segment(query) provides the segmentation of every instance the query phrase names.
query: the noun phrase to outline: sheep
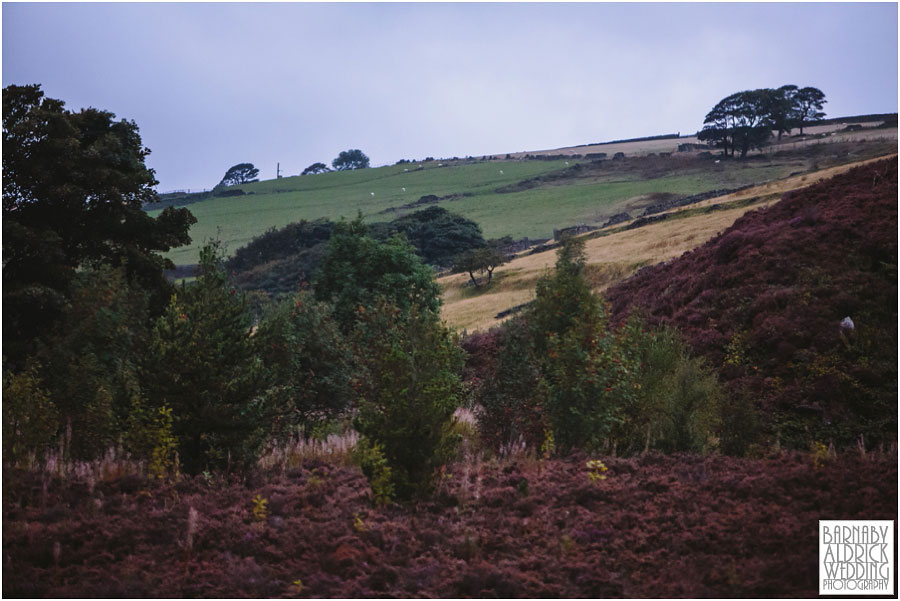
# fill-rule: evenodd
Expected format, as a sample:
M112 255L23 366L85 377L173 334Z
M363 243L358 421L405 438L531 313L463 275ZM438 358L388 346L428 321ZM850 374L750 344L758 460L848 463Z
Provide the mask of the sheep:
M370 192L370 194L373 198L375 195L375 193L374 192Z

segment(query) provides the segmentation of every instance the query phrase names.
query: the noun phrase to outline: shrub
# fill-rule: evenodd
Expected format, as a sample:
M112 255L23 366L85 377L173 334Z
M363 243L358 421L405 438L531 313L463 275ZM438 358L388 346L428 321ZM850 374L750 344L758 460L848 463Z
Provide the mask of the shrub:
M316 301L311 291L302 291L294 298L281 303L260 325L255 338L270 379L268 394L277 420L276 434L284 434L300 424L308 425L335 417L349 407L352 396L351 380L353 373L353 362L349 346L333 317L331 306Z
M656 449L668 452L682 451L701 452L707 450L714 433L718 432L720 421L720 404L723 396L715 376L702 359L691 356L686 345L674 329L666 327L655 329L647 328L642 319L632 316L621 329L619 345L621 355L628 355L632 358L634 390L630 403L624 408L622 420L615 429L616 443L620 451L626 454Z
M547 439L564 452L577 447L590 452L599 451L628 454L654 448L669 451L701 451L707 448L718 425L720 391L715 378L700 360L691 358L675 330L648 331L639 318L632 318L620 329L609 328L606 303L592 293L584 274L583 243L569 237L558 251L556 270L538 282L536 299L523 317L505 326L497 357L480 390L481 415L479 419L485 441L495 448L522 437L534 449Z
M463 389L459 374L463 365L463 354L454 335L442 324L434 313L414 306L407 313L383 300L373 308L362 312L353 340L362 371L357 384L359 403L354 425L365 438L382 449L391 471L392 482L399 498L407 499L431 492L435 469L451 458L455 440L447 435L453 419L453 414L463 398Z
M32 454L39 459L56 437L58 426L58 411L50 399L37 374L37 369L33 367L17 374L5 373L3 380L3 400L2 404L3 420L3 436L2 445L5 464L12 465Z

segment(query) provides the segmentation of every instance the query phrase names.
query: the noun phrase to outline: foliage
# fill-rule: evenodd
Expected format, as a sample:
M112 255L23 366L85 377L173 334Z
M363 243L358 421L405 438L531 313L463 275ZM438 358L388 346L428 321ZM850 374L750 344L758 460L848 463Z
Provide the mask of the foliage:
M295 293L302 284L310 280L326 254L326 244L336 225L326 218L290 224L280 229L272 228L237 250L234 256L226 262L227 269L234 275L236 284L246 290L260 290L277 297ZM400 218L391 222L380 222L368 225L367 232L370 237L383 242L398 233L405 235L415 248L416 252L427 264L444 265L452 255L462 249L484 244L478 224L438 207L432 207Z
M2 404L3 420L3 454L5 463L13 465L33 452L39 460L56 437L59 421L58 411L51 401L38 376L38 370L33 367L16 374L5 372L3 380L3 400Z
M392 478L391 468L382 450L382 446L376 443L374 444L366 438L362 438L354 449L354 459L369 482L376 506L384 506L391 503L395 495L395 489Z
M323 173L331 171L325 164L320 162L317 162L312 164L305 168L301 174L302 175L316 174Z
M396 233L404 234L426 263L433 265L448 266L455 255L464 251L484 246L485 242L482 236L481 229L477 223L462 216L452 213L441 207L433 206L399 218L384 224L379 223L370 225L370 235L383 240Z
M480 284L473 274L477 271L483 274L486 272L488 276L488 286L492 280L492 276L494 269L506 262L507 258L504 252L499 248L495 246L486 246L468 250L455 257L454 262L454 271L461 272L467 272L470 276L471 283L477 288Z
M702 452L710 450L710 439L719 431L722 395L715 376L702 359L690 355L688 348L674 329L665 327L653 329L647 327L642 319L632 316L621 329L619 347L633 358L633 378L636 384L632 402L625 406L621 422L614 429L619 451L627 454L654 449L666 452Z
M318 300L331 302L334 306L334 314L343 331L348 332L360 314L360 308L373 307L379 297L389 298L405 315L414 307L436 314L440 305L440 290L434 280L432 271L420 259L406 240L397 235L382 243L366 235L366 228L358 217L354 222L336 224L334 233L328 243L327 253L314 278L314 292Z
M41 377L63 421L71 431L69 446L71 458L88 459L95 457L125 437L128 450L144 457L151 450L132 443L129 430L145 409L141 369L148 347L150 319L148 293L128 286L125 269L106 267L81 270L73 281L68 304L55 334L40 345L33 356L43 366Z
M150 151L143 147L136 123L124 120L115 121L112 113L96 109L84 109L77 113L66 110L62 101L46 98L38 85L21 86L11 85L3 89L3 296L4 316L3 345L6 358L21 368L26 355L34 352L37 339L55 330L62 315L78 270L90 266L108 265L125 267L129 283L150 292L152 307L160 311L171 289L162 274L162 267L171 265L159 253L189 242L188 229L195 220L187 209L166 208L154 219L142 210L142 205L156 199L154 172L144 162Z
M338 171L359 169L368 168L370 163L369 158L360 149L352 149L340 152L338 156L332 162L332 167Z
M221 264L221 253L218 243L212 242L203 249L199 275L195 283L182 285L173 296L166 311L155 323L150 349L150 358L145 375L148 397L157 406L170 405L174 413L174 432L179 442L179 454L188 473L198 473L206 469L250 465L261 441L267 415L262 399L264 381L262 365L251 337L252 318L244 296L230 287Z
M812 87L805 87L796 91L794 96L795 104L794 116L801 135L803 132L803 126L809 122L818 121L824 118L825 114L822 110L826 102L824 93L819 89Z
M707 451L712 434L717 430L720 393L715 379L700 361L690 357L674 330L646 330L640 320L635 317L619 328L609 327L605 303L593 295L583 273L583 243L569 237L559 250L556 270L539 281L536 300L522 318L506 325L495 361L478 393L482 409L479 419L486 442L496 448L520 438L535 449L551 440L554 450L567 451L573 448L631 454L652 448L670 451Z
M773 90L758 89L745 91L733 94L718 102L704 119L704 127L698 135L699 140L712 142L722 147L727 156L730 136L731 157L738 148L743 159L749 150L764 146L771 135L773 121L770 110L775 106L772 101Z
M325 242L329 239L334 228L334 224L325 218L311 221L304 220L289 224L279 229L271 228L264 233L255 237L246 245L238 249L234 254L225 264L228 272L245 271L270 262L286 258Z
M333 418L349 407L352 397L351 381L353 374L353 361L348 344L333 317L331 307L316 300L310 291L301 291L295 298L286 300L261 322L255 337L263 361L269 373L270 385L267 393L277 421L273 426L276 434L295 431L295 426Z
M173 432L173 423L172 408L164 406L159 408L152 435L152 449L148 469L148 473L151 478L165 479L171 475L178 476L179 464L177 450L178 444Z
M500 333L501 337L493 364L488 367L481 386L477 393L480 410L477 414L481 436L488 446L496 450L512 444L520 439L535 449L544 442L545 432L549 427L546 414L542 413L542 393L546 392L541 380L541 367L534 355L530 330L521 318L506 323Z
M241 163L233 166L228 169L219 184L219 186L225 186L225 187L245 184L258 181L259 169L255 167L252 163Z
M398 498L406 499L428 493L432 489L435 470L452 456L455 440L447 435L453 420L453 414L463 399L463 387L459 376L463 362L463 354L455 338L432 311L413 306L406 311L382 301L363 314L352 339L361 364L360 378L357 383L358 411L354 423L357 430L374 445L380 446L391 470L391 478Z

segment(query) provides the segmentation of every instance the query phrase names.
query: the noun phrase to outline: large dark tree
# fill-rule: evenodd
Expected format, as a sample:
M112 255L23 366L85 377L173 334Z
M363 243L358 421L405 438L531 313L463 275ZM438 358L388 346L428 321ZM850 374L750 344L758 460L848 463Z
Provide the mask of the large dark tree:
M795 95L795 114L797 122L797 126L800 130L802 136L804 124L820 120L826 115L822 112L823 106L826 102L824 93L819 89L812 87L805 87L798 90Z
M233 166L227 170L219 185L222 186L231 186L244 184L258 181L257 177L260 171L251 163L242 163Z
M337 158L332 161L332 167L337 170L348 170L365 168L369 168L369 158L360 149L351 149L346 151L342 151Z
M15 362L25 355L36 337L52 329L68 299L71 282L79 269L101 265L124 266L130 284L150 291L153 306L161 310L171 291L161 272L163 267L172 265L159 253L190 242L189 226L196 221L187 209L167 208L155 219L142 210L142 204L157 200L155 172L144 164L149 150L143 147L135 122L115 119L113 113L91 108L75 112L66 110L62 101L45 97L39 85L11 86L3 89L3 331L4 355Z
M734 156L735 150L739 150L741 158L744 158L749 150L762 147L769 140L773 123L769 111L773 91L765 89L745 91L733 94L720 101L707 115L704 121L705 125L697 137L702 141L713 142L724 150L724 154L728 156L728 148L731 147L731 156Z
M777 132L779 141L784 133L790 133L791 129L795 126L796 114L796 100L798 89L797 85L786 85L773 90L769 90L768 97L767 111L769 114L773 130Z

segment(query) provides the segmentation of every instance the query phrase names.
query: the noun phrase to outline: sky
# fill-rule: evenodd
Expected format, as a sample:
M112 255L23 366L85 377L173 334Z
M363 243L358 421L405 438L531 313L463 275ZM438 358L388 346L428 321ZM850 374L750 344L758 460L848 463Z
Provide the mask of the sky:
M48 97L62 99L71 111L93 106L137 122L161 191L212 188L234 163L253 162L264 180L274 178L279 161L284 175L295 175L314 162L330 163L343 150L361 148L376 167L403 159L444 158L539 150L618 139L699 130L706 112L720 99L737 91L788 84L819 87L825 94L827 116L898 112L898 4L483 3L190 3L2 3L2 85L39 83Z

